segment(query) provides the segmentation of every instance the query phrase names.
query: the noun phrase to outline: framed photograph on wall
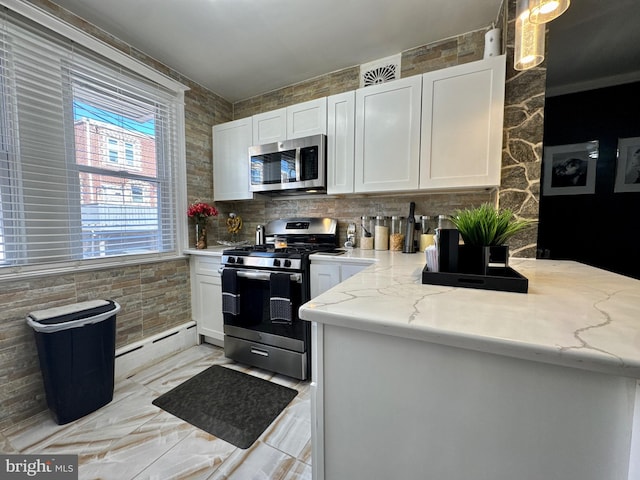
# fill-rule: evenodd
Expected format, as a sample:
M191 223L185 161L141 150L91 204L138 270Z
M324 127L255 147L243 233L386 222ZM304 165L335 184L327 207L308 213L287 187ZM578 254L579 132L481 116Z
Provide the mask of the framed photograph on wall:
M640 192L640 137L632 137L628 138L620 138L618 141L618 154L616 174L616 179L614 188L614 192Z
M543 195L565 195L594 194L595 190L596 167L599 151L599 141L591 141L582 143L545 147L543 162L544 174L542 190Z

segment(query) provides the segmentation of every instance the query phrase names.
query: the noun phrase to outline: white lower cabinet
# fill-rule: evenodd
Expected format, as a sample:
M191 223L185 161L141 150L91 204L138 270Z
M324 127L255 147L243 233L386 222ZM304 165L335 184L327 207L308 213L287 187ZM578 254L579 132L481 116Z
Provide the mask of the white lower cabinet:
M191 268L192 312L193 319L197 324L197 332L201 339L219 346L224 346L221 275L217 272L220 264L220 257L201 257L193 255L190 260L192 264Z
M310 268L310 287L311 299L321 294L371 265L371 261L344 259L344 261L332 261L312 260Z
M317 264L312 261L310 268L310 290L311 298L314 298L324 292L341 282L341 269L339 264L331 263L333 264Z
M358 273L371 264L372 263L346 263L341 265L341 276L340 281L344 281L354 275Z

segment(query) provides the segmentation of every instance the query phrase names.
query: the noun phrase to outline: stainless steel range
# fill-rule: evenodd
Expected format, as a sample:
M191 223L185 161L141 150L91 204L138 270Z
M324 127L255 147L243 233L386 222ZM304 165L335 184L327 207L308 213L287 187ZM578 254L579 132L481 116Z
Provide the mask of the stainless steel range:
M298 318L298 308L310 299L309 255L316 252L337 250L337 221L329 218L292 218L272 221L265 226L266 244L224 250L222 256L222 285L225 344L225 356L240 362L303 380L310 378L310 323Z

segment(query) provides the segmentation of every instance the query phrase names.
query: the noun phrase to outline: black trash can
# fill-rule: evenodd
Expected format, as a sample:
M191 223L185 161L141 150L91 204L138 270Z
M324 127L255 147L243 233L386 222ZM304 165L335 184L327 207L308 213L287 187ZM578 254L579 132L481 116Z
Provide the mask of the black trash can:
M55 421L60 425L68 423L84 416L109 403L113 399L114 379L116 314L121 308L116 302L109 300L94 300L70 305L33 312L27 316L27 324L33 327L45 389L47 404L53 415Z

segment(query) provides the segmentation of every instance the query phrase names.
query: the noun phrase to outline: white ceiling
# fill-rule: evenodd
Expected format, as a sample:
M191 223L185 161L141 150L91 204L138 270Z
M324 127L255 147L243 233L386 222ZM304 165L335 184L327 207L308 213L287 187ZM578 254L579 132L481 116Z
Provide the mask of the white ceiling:
M640 0L572 0L570 7L565 14L549 23L547 70L547 95L556 95L634 81L640 81Z
M151 0L53 0L58 4L171 67L226 99L234 102L334 71L380 59L414 47L486 27L497 19L502 0L466 0L463 5L455 0Z
M503 0L163 0L53 0L58 4L169 66L232 102L244 99L334 71L380 59L414 47L486 27L496 20ZM548 92L561 92L597 78L613 76L627 78L640 70L640 11L637 0L573 0L569 9L563 16L549 24Z

